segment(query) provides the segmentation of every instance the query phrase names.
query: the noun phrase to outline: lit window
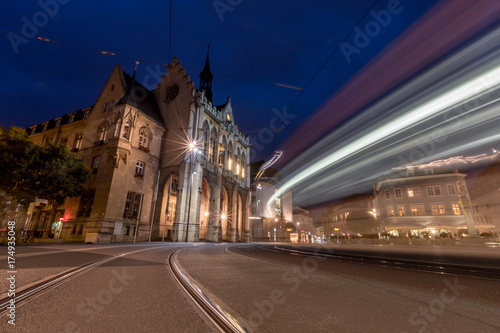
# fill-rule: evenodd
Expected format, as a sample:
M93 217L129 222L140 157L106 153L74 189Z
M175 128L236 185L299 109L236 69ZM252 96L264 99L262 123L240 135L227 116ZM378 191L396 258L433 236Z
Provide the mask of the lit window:
M424 206L422 205L411 205L410 208L412 217L413 216L423 216L425 212L424 211Z
M415 197L421 197L421 195L420 188L409 188L407 189L408 197L412 198Z
M388 206L387 209L388 215L389 217L393 217L394 215L394 210L392 206Z
M232 168L232 161L230 157L228 160L228 170L231 170Z
M444 204L432 204L431 207L432 215L436 215L434 216L441 215L445 215L446 213Z
M449 195L456 195L457 193L456 189L456 185L454 184L447 184L447 190Z
M399 216L404 216L406 215L405 210L405 209L404 205L398 205L398 212Z
M454 215L461 215L460 208L459 204L452 204L452 207Z
M390 199L391 195L390 197L390 190L385 190L385 197L386 199Z
M403 197L402 192L400 188L395 188L397 189L394 189L396 199L397 198L401 198Z
M440 196L442 195L441 191L441 187L439 186L429 186L425 189L427 189L427 192L428 196Z

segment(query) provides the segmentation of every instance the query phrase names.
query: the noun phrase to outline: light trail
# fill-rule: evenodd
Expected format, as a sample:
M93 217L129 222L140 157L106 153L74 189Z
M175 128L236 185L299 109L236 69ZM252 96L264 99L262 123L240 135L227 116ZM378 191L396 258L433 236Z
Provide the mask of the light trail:
M382 142L421 124L426 121L436 116L441 114L454 106L462 104L475 97L479 94L483 94L497 87L500 83L500 66L497 66L492 69L476 77L421 105L375 129L316 162L300 171L294 176L280 186L279 190L269 199L266 205L269 208L275 199L287 191L328 168L343 161L348 158L363 153L368 149Z

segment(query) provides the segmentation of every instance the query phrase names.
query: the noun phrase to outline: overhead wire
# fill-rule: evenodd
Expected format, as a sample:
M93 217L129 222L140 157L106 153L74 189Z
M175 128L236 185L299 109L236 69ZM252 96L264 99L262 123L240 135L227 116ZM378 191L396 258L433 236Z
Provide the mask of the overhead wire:
M302 89L297 97L294 101L288 113L289 113L293 110L303 94L316 78L323 70L326 66L340 49L344 43L345 43L358 27L366 18L373 9L379 2L381 0L375 0L374 2L361 18L351 30L343 39L338 45L328 58L320 67L312 77L306 84ZM273 142L271 151L274 151L277 135L274 135ZM282 118L280 125L276 128L281 128L286 118Z

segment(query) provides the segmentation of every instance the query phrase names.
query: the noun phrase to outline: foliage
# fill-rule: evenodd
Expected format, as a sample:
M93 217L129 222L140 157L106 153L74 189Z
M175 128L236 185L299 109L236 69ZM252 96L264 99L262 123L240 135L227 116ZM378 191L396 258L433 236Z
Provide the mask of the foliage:
M80 196L85 191L84 184L90 179L91 171L84 167L80 158L69 151L65 145L55 145L50 143L44 147L34 144L31 140L24 129L13 127L6 129L0 126L0 168L3 174L0 180L0 189L7 195L20 202L29 203L36 197L43 198L56 203L62 203L66 197Z

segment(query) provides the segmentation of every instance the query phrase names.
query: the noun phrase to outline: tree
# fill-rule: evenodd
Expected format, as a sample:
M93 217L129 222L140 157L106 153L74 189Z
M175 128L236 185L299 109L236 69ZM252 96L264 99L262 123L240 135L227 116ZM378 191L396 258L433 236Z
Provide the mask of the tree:
M31 173L30 167L33 165L32 161L35 148L24 129L12 127L7 130L3 127L0 127L0 169L3 175L0 178L0 186L2 197L11 197L17 201L22 201L24 198L28 202L34 198L35 194L30 189L30 180L27 174Z
M76 155L70 152L65 145L55 145L51 143L43 147L34 144L30 139L25 130L14 127L7 129L0 127L0 168L3 172L3 176L0 180L0 188L3 194L9 196L17 201L22 202L26 205L36 197L44 198L54 203L63 203L66 197L73 197L82 195L85 191L84 185L90 178L91 172L82 164L82 160Z

